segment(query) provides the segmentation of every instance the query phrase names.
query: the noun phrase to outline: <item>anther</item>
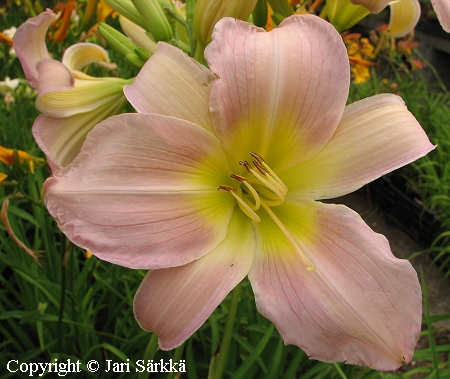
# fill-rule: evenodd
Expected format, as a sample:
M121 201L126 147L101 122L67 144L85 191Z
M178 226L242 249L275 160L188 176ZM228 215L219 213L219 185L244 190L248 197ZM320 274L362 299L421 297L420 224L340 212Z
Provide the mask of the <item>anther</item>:
M239 161L239 163L238 161L239 165L244 166L247 170L247 171L251 172L252 168L250 164L246 161Z
M253 161L253 163L257 169L262 173L260 174L266 175L267 173L267 171L263 168L259 162L260 161Z
M235 193L235 191L231 186L225 185L219 185L218 188L218 190L222 189L228 191L228 192L232 192Z
M231 174L231 177L239 181L240 182L248 182L248 179L240 175L235 174Z
M253 157L261 164L265 162L263 158L257 154L253 152L250 152L250 155Z

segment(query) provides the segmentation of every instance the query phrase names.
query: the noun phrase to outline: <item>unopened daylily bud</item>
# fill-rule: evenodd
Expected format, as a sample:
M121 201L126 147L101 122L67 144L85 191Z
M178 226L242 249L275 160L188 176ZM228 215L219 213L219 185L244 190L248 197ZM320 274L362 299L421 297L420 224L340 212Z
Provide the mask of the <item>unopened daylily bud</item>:
M133 53L126 54L125 57L126 61L127 61L135 66L140 68L145 64L146 60L142 60L138 55L133 52Z
M325 14L331 24L340 32L347 30L356 24L371 13L367 8L360 5L351 4L350 0L328 0L323 10L321 15Z
M134 51L134 52L139 58L145 62L146 61L150 58L151 54L145 49L140 47L137 47Z
M197 38L204 47L210 42L213 29L216 23L223 17L231 17L246 21L255 7L257 0L248 0L246 1L236 0L216 1L204 0L198 0L196 4L193 23L194 32Z
M125 17L121 15L119 17L119 21L123 31L131 41L133 41L137 46L146 50L151 54L155 53L156 49L156 43L151 35L145 29L134 23Z
M119 13L134 23L145 29L145 24L142 18L131 1L132 0L106 0L104 1Z
M171 42L173 35L171 26L161 6L157 0L132 0L135 7L141 16L143 20L145 25L145 29L150 32L153 37L156 41L162 41Z
M110 47L123 56L125 56L130 53L134 54L134 51L137 47L132 41L123 34L114 28L109 25L105 23L99 23L98 28L99 32L107 42Z

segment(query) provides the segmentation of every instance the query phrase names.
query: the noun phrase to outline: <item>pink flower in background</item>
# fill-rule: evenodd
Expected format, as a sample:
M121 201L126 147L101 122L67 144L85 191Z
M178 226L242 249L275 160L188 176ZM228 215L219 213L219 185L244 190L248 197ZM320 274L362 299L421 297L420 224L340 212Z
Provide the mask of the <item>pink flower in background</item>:
M33 126L33 134L37 143L46 155L50 167L55 170L70 163L78 153L87 134L92 128L96 124L109 116L120 112L127 103L123 92L123 86L131 81L118 78L99 78L90 76L80 71L84 66L97 61L108 61L108 54L102 47L89 43L78 43L68 48L63 55L62 62L52 59L45 44L45 37L48 28L56 16L50 9L28 20L18 28L13 39L13 44L27 79L31 86L38 90L37 108L43 113L36 120Z
M70 240L104 260L131 268L150 269L135 297L134 308L139 325L158 334L161 349L176 348L192 335L239 282L249 276L258 310L276 325L286 344L298 345L312 358L328 362L341 361L390 371L411 360L421 325L421 292L416 273L408 261L393 257L386 238L372 231L355 212L344 206L319 202L352 192L367 183L428 153L434 147L399 97L389 94L375 96L346 106L350 81L347 51L338 33L330 24L311 14L286 18L277 29L267 32L250 24L227 17L218 22L204 55L211 69L205 68L174 47L162 42L131 85L124 88L127 98L139 113L114 116L98 124L88 136L79 156L69 165L46 181L46 205Z

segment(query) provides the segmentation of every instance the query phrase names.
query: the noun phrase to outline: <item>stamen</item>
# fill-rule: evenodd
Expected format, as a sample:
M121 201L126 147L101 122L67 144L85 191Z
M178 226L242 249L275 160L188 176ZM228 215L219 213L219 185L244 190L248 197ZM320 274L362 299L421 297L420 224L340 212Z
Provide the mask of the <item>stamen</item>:
M241 182L249 181L248 180L248 179L240 175L235 174L231 174L231 177Z
M257 192L253 187L248 181L243 181L244 184L249 190L252 194L255 200L255 203L253 207L253 210L257 211L260 207L260 198Z
M265 202L266 201L261 201L261 205L280 229L287 238L294 248L299 255L301 262L305 264L307 272L311 272L315 270L315 266L313 266L307 257L297 244L292 236L286 228L280 221L270 208Z
M284 183L275 173L264 161L262 164L264 167L269 173L272 178L282 187L284 195L288 192L288 188L287 187Z
M234 192L234 188L229 186L222 185L218 187L217 190L217 191L221 189L225 189L223 190L230 192Z
M284 196L277 186L275 186L259 174L258 174L252 167L250 172L257 178L267 187L271 190L278 196L280 200L284 201L285 197ZM269 179L269 176L267 176L267 179Z
M225 185L219 185L218 188L218 190L222 189L227 191L230 192L235 192L235 191L231 186Z
M268 172L264 169L258 161L253 161L253 163L257 169L262 173L260 174L267 175Z
M250 155L257 160L252 162L258 170L263 174L265 174L269 173L276 183L277 189L278 187L285 197L288 191L288 190L286 186L283 182L279 177L269 166L263 158L259 155L252 151L251 150Z
M257 154L253 152L250 152L250 155L256 159L260 164L263 164L265 162L263 158Z
M222 189L227 191L233 195L238 202L238 204L241 210L249 217L256 222L260 222L261 220L260 218L242 198L236 194L235 190L231 187L226 185L218 185L218 190Z
M239 163L238 161L239 165L244 166L247 170L247 171L251 172L252 168L250 164L246 161L239 161Z
M231 174L231 177L243 183L249 190L252 194L255 200L255 204L251 208L255 211L259 209L260 207L260 200L259 196L257 192L249 182L248 179L240 175L235 174Z

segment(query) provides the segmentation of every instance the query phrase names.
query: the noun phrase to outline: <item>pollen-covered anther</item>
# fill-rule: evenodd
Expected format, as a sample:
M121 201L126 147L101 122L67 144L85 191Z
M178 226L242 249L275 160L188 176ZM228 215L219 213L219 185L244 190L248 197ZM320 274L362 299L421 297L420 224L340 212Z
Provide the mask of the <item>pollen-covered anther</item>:
M218 188L218 190L222 189L228 191L228 192L232 192L235 193L235 191L231 186L223 185L219 185Z
M239 165L244 166L247 170L247 171L251 172L252 168L250 164L246 161L239 161L239 163L238 161Z
M235 174L231 174L231 177L241 182L248 182L248 179L243 176Z
M269 173L263 168L259 162L255 160L256 161L253 161L254 166L258 169L258 172L259 170L261 174L266 175Z

